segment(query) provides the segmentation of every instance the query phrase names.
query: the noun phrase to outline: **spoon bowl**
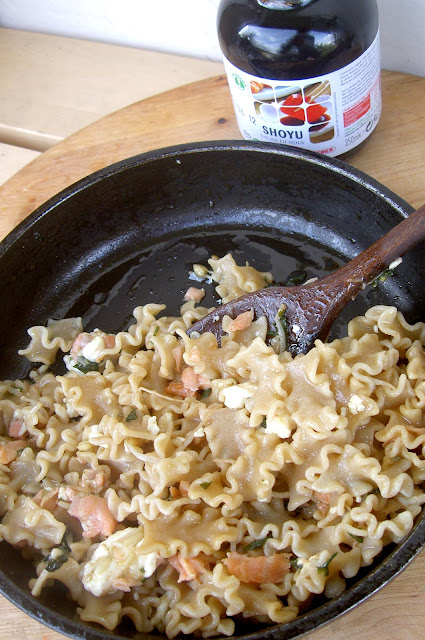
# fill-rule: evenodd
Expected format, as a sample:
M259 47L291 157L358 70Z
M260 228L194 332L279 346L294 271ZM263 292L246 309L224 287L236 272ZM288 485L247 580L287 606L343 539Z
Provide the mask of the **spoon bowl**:
M316 339L326 339L334 321L345 305L365 286L393 265L397 265L402 256L425 238L425 204L415 211L347 264L322 279L299 286L289 287L273 286L249 293L225 304L208 314L198 321L188 330L188 334L210 332L214 334L220 344L223 331L222 320L224 316L236 317L242 313L253 310L255 319L265 315L270 329L274 329L279 322L283 323L286 340L285 348L293 354L306 352L312 348Z

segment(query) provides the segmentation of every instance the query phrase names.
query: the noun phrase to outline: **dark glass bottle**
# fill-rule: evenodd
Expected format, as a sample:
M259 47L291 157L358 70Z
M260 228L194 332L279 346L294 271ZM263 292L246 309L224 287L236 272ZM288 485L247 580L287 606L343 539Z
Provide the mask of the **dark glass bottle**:
M334 156L345 154L367 139L379 120L381 109L379 19L376 0L221 0L218 11L218 34L239 127L244 138L291 144Z

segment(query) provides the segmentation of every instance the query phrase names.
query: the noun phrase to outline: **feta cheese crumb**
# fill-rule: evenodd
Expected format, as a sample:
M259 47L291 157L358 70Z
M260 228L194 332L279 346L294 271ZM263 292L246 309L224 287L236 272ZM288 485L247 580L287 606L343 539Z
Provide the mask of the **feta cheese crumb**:
M83 357L91 362L97 362L101 357L102 353L106 348L104 339L100 336L96 336L83 348L81 354Z
M157 417L155 416L150 416L148 420L147 425L147 429L152 435L156 436L159 432L160 431L159 427L157 423Z
M118 589L127 591L133 586L140 584L141 579L150 577L155 571L159 557L157 552L142 554L137 550L143 540L143 529L130 527L114 533L98 545L91 558L84 566L82 580L84 587L97 597L112 593Z
M277 417L266 421L266 425L265 432L270 434L274 434L278 435L282 439L288 438L291 434L291 430L282 418Z
M400 257L391 262L388 268L391 270L395 269L398 266L402 263L402 258Z
M222 390L223 401L225 406L231 409L242 409L245 405L245 401L249 399L254 395L256 387L250 383L243 383L230 386Z
M158 557L158 553L156 551L148 554L139 556L138 558L140 570L143 570L143 577L146 578L150 577L156 570Z
M353 394L350 398L349 402L348 403L348 407L350 411L353 415L356 415L362 411L364 411L366 407L362 398L356 394Z

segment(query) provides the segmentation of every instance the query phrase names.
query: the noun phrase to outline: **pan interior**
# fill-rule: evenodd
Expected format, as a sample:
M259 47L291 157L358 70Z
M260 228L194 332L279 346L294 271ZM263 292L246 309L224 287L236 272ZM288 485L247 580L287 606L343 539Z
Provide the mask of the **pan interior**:
M98 328L111 333L127 327L132 321L132 310L137 306L153 301L166 304L166 315L176 314L188 287L197 284L189 277L194 263L206 264L209 256L231 253L239 265L247 261L259 271L272 271L276 282L285 284L292 272L305 271L308 278L323 276L352 258L402 219L402 208L386 190L379 191L346 172L341 172L338 163L324 164L293 153L269 153L267 149L252 150L241 144L239 148L209 148L168 153L155 157L145 156L120 164L71 189L41 208L5 246L0 257L0 284L3 320L0 341L0 379L25 376L30 368L15 352L28 344L27 328L35 324L45 324L49 318L82 316L86 331ZM367 287L344 310L332 330L331 337L344 335L348 320L376 304L395 304L411 322L425 318L425 298L422 277L425 267L425 252L415 249L403 261L394 276L375 288ZM2 546L2 570L6 578L6 595L37 617L37 602L28 608L27 585L32 566ZM48 623L64 632L83 638L72 608L60 592L50 591L40 604ZM93 638L143 637L125 628L119 635L93 631ZM201 284L207 289L206 306L216 304L213 284ZM72 625L56 621L62 617ZM406 204L404 214L411 210Z

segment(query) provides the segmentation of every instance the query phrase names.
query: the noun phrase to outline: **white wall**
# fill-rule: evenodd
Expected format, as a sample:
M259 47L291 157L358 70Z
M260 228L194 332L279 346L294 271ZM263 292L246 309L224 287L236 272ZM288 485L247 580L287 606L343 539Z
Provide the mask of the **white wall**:
M382 62L382 68L425 76L425 0L378 0L381 25L381 40Z
M180 54L216 60L221 59L215 29L217 8L220 0L0 0L0 26L71 36Z
M64 35L162 51L215 60L221 60L216 33L216 12L220 0L0 0L0 26ZM381 18L382 44L382 60L384 68L406 72L425 76L425 0L378 0ZM339 0L353 2L357 0Z

